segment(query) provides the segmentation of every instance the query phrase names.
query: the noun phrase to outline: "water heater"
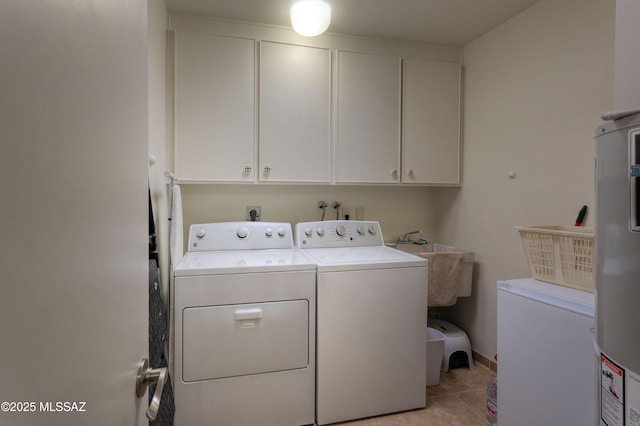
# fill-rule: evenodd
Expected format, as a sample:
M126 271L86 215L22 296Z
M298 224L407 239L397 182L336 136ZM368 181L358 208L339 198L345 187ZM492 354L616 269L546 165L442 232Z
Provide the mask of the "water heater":
M596 130L596 289L596 336L600 362L599 424L609 426L640 425L640 114L636 113L608 122Z

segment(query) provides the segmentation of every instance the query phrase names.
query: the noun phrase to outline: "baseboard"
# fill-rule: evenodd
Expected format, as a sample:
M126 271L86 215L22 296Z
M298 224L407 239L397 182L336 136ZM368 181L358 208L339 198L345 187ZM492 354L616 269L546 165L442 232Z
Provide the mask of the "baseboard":
M473 357L475 362L479 363L488 368L492 371L497 373L497 362L493 361L474 351L472 351Z

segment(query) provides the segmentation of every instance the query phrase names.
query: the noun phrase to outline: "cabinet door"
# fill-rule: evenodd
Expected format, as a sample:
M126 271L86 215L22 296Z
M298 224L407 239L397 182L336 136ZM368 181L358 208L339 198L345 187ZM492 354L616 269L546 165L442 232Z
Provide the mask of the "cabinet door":
M336 182L345 183L394 183L399 181L400 149L400 131L401 63L399 57L392 57L340 51L338 55L337 98L337 127Z
M209 181L254 181L255 136L255 40L184 31L176 33L176 91L175 95L176 133L176 174L179 180Z
M460 143L459 144L460 116L460 64L444 63L412 58L406 58L404 62L403 97L403 164L402 183L459 184L459 177Z
M260 98L259 181L330 182L330 147L331 53L329 49L316 48L270 42L260 42Z

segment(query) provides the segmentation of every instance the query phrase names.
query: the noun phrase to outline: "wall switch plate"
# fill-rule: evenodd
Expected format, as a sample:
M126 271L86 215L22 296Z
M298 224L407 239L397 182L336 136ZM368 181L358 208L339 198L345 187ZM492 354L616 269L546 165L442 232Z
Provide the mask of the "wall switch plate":
M248 221L260 221L261 219L261 207L259 206L248 206L246 207L245 216L245 220ZM253 217L251 216L256 215Z

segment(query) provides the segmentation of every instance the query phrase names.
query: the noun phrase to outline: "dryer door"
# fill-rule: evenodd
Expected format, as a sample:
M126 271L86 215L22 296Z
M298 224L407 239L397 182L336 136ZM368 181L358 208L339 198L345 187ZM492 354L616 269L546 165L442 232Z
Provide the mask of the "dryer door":
M306 368L309 363L309 302L305 300L287 301L188 308L183 310L183 380L187 382Z

